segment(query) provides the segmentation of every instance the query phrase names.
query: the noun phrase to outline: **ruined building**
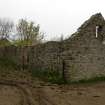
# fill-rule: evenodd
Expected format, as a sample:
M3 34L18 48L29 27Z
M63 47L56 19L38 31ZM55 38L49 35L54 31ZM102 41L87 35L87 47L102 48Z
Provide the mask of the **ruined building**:
M55 42L53 41L42 44L35 46L27 47L21 48L23 47L14 47L16 46L4 47L0 48L0 57L5 57L3 56L11 57L14 61L16 63L19 65L27 65L29 68L43 70L47 70L58 71L60 74L61 75L69 81L76 81L84 79L88 79L96 77L105 76L105 21L103 17L100 13L99 13L90 17L90 19L83 23L80 28L78 28L77 32L71 35L71 37L66 40L59 42ZM8 51L8 55L7 53Z
M62 52L63 59L65 60L65 65L66 77L70 80L76 81L79 80L84 79L88 79L101 76L105 76L105 21L103 17L100 13L99 13L90 17L90 19L85 22L84 23L77 31L77 32L72 35L68 40L64 42L64 46L65 50L66 51Z

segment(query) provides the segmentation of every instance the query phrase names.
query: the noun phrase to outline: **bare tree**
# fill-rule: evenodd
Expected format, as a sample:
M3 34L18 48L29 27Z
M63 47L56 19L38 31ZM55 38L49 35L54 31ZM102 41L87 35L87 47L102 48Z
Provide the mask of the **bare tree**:
M34 22L30 21L32 22L30 22L24 19L21 19L18 24L17 26L17 30L19 37L20 41L27 42L24 44L32 44L30 45L35 44L39 42L40 42L43 37L43 35L44 34L40 33L40 26L39 25L35 25Z
M0 19L0 37L1 39L5 38L8 39L10 34L12 31L14 25L13 22L8 19Z

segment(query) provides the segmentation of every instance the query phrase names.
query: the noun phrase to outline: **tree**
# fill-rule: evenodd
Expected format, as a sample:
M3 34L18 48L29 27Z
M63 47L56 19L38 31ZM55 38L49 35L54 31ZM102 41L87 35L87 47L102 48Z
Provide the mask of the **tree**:
M19 22L17 26L17 30L19 37L20 41L26 44L31 45L38 43L43 37L43 33L42 35L39 30L40 30L40 26L39 25L35 25L34 22L30 21L32 22L30 22L24 19L20 19L22 20L19 20Z
M13 22L8 19L0 19L0 39L8 39L10 34L12 31L14 25Z

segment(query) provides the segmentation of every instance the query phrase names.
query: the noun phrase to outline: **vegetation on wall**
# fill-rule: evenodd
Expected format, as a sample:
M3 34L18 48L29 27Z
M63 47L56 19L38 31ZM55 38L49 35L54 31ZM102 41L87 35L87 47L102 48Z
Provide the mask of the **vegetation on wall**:
M0 47L3 46L9 46L13 44L8 40L3 38L4 39L0 39Z
M66 83L66 82L60 73L56 70L55 71L53 70L42 70L38 68L35 68L31 70L32 76L32 77L36 77L42 80L52 83L62 84Z
M10 70L8 69L12 70L10 69L14 70L19 69L21 68L15 63L13 59L6 57L0 57L0 68L5 69L5 70L7 69Z

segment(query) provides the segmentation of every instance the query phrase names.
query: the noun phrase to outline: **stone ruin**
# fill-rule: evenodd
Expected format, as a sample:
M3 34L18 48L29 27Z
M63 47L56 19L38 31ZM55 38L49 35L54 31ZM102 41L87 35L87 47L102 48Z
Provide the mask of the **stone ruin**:
M103 17L100 13L99 13L90 17L90 19L85 22L84 23L80 28L78 28L77 32L72 35L68 40L63 43L65 43L64 45L65 47L63 48L67 48L69 49L65 51L61 54L63 58L65 61L65 68L66 74L65 74L67 79L69 80L76 81L84 79L85 80L92 78L97 77L105 76L105 21Z
M67 81L78 81L84 79L89 79L91 78L105 76L105 21L101 13L98 13L90 17L90 19L83 23L80 28L78 28L77 32L71 35L71 37L63 41L59 42L51 41L44 44L40 44L35 46L17 47L13 46L3 47L0 48L0 58L2 57L6 57L10 59L14 60L14 62L20 66L26 66L30 69L49 70L54 71L54 70L59 72L60 75L64 77Z

